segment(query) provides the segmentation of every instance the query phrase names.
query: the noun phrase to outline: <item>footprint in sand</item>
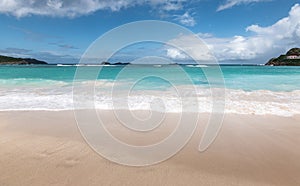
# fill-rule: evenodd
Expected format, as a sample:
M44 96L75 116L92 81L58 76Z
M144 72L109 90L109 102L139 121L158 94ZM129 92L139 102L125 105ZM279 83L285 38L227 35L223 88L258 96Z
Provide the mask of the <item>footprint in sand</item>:
M62 162L61 162L56 166L59 167L67 167L65 168L76 166L79 162L79 160L77 159L72 158L68 158L66 159Z

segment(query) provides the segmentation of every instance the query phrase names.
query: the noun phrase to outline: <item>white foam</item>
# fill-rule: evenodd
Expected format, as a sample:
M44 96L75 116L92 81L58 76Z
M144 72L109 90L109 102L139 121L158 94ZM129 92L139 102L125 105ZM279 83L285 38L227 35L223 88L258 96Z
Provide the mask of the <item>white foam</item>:
M172 112L180 112L185 111L190 112L211 113L213 100L210 89L198 87L195 92L191 86L181 87L176 87L184 91L184 101L187 107L182 108L182 100L173 89L167 90L137 90L132 92L128 95L127 91L121 89L116 91L112 96L110 89L115 83L110 81L96 81L96 94L94 99L83 98L83 100L95 100L92 108L103 109L119 109L142 110L147 110L151 109L159 111ZM295 114L300 114L300 90L289 92L276 92L263 90L248 92L241 90L226 89L225 109L224 113L250 114L261 115L270 114L282 116L291 116ZM49 110L53 111L64 110L74 110L72 89L72 85L58 84L51 86L32 86L19 88L13 87L8 87L0 89L0 111L25 110ZM87 96L90 94L85 94L85 86L95 85L95 82L77 82L82 88L82 96ZM195 100L198 100L198 109L195 109ZM77 109L84 109L85 108L75 108Z
M204 68L209 66L206 65L186 65L187 67L194 68Z

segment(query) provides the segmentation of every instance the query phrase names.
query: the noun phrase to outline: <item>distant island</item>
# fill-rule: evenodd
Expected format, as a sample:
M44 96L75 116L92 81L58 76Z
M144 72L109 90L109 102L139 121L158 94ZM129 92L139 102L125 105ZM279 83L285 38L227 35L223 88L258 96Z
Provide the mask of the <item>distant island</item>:
M265 65L270 66L300 66L300 48L292 48L284 55L280 55L279 57L270 59ZM18 58L7 56L0 55L0 65L49 65L47 62L39 60L32 58ZM113 63L105 61L98 64L103 65L129 65L132 63L124 62L115 62ZM184 64L175 63L172 63L168 65L182 65ZM190 64L186 64L184 65L188 65ZM85 64L88 65L90 64Z
M284 55L280 55L279 57L270 59L266 65L273 66L300 66L300 48L292 48Z
M128 65L132 63L123 62L125 63L122 62L119 62L113 63L105 61L106 62L101 62L100 65Z
M32 65L41 64L45 65L49 63L46 62L30 58L17 58L6 56L4 56L0 55L0 65L29 65L34 64Z

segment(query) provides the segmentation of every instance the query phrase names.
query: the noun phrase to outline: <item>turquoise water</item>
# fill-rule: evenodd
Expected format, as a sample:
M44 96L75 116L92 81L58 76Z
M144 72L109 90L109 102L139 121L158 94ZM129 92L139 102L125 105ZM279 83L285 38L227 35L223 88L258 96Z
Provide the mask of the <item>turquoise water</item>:
M154 66L129 65L125 66L79 66L52 66L0 66L0 111L17 110L52 110L94 109L115 109L148 110L154 108L158 111L167 112L181 112L183 97L185 105L192 107L187 111L207 113L212 111L212 90L219 90L224 97L226 104L225 113L251 114L273 114L283 116L289 116L300 113L300 67L242 66L233 66L209 67L201 65L177 66L178 65ZM81 102L79 107L74 108L74 96L78 97L79 94ZM194 106L198 99L199 110L195 110ZM90 100L92 104L86 105ZM180 97L178 91L182 92Z
M221 66L226 88L233 89L239 89L247 91L259 90L282 91L291 91L300 89L300 67L282 67L260 66ZM41 85L54 84L58 82L72 83L77 67L75 66L0 66L0 86L14 86L18 85L22 86L31 85ZM158 66L127 66L126 76L118 77L124 66L107 66L103 67L97 78L99 80L116 81L136 81L137 79L141 79L141 73L146 74L157 74L155 76L142 79L139 83L140 88L150 89L153 88L170 86L169 81L174 82L178 85L186 83L186 81L182 81L182 76L177 74L178 72L178 67L170 66L156 67ZM209 86L209 83L203 72L203 69L208 69L212 67L205 67L201 68L196 66L180 66L192 80L193 84L201 86ZM79 67L86 73L77 80L78 81L94 80L90 75L96 72L99 67ZM162 74L168 79L164 80L158 77L154 77L158 74ZM218 85L211 82L210 86L214 87Z

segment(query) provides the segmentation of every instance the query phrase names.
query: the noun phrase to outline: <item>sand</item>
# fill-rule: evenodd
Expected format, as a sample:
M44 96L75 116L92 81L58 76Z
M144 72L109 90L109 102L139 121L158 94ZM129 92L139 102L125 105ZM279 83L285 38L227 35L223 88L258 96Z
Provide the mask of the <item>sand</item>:
M267 115L262 116L254 115L241 115L229 114L225 115L223 126L216 140L205 152L201 153L197 150L204 127L203 123L208 120L208 114L201 114L199 125L192 139L184 149L171 158L159 164L145 167L129 167L110 162L93 151L84 140L77 127L72 111L49 112L45 111L16 111L12 112L0 112L0 186L28 185L32 186L63 185L77 186L102 185L219 185L296 185L300 185L300 116L286 117ZM124 136L119 136L133 143L143 141L141 136L126 138L126 132L121 132ZM117 123L111 111L103 111L108 122ZM177 114L168 114L164 122L167 124L175 120ZM153 139L159 139L165 132L157 132L157 138L149 138L148 143Z

